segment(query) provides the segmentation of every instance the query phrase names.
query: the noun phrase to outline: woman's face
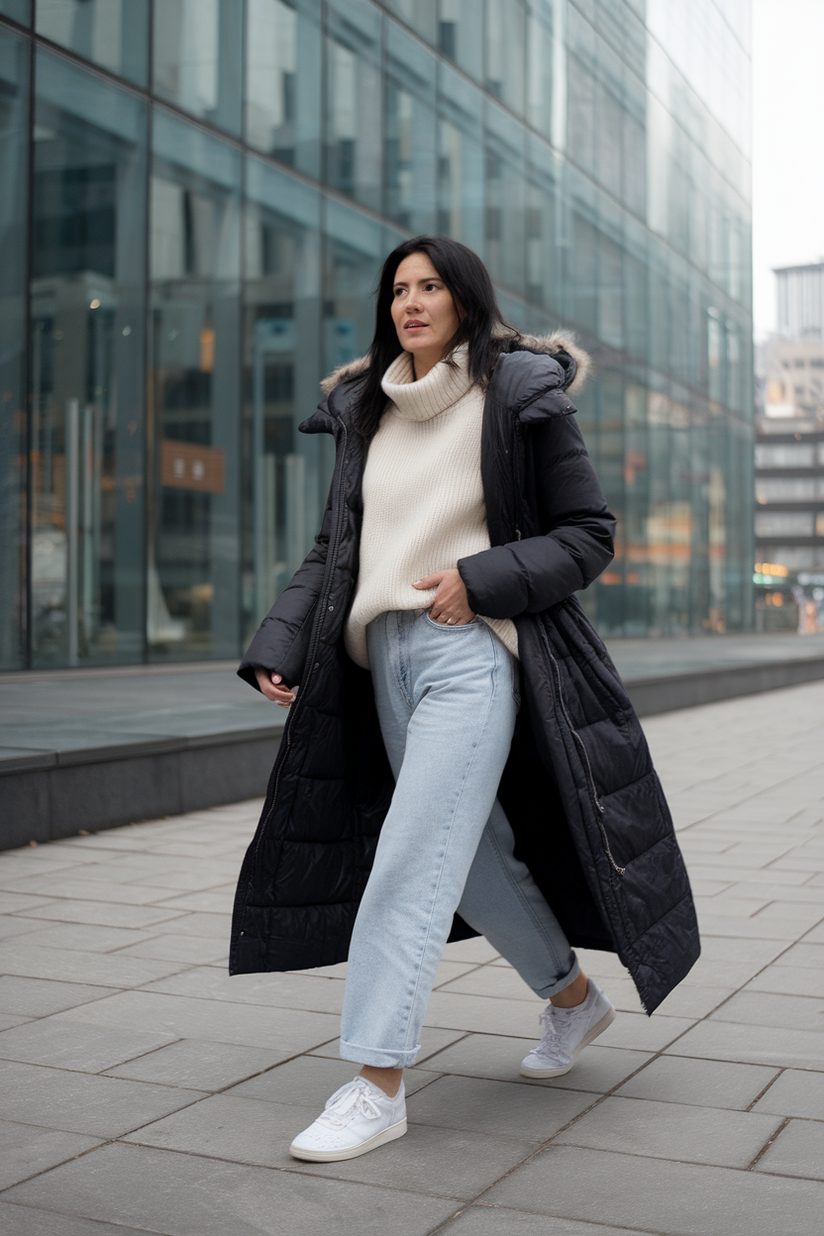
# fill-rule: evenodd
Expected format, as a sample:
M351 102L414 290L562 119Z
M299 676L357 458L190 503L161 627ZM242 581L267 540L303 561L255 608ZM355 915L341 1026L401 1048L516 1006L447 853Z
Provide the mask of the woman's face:
M402 260L395 273L391 311L401 347L413 355L416 378L420 378L442 359L460 324L460 317L450 292L425 253L414 253Z

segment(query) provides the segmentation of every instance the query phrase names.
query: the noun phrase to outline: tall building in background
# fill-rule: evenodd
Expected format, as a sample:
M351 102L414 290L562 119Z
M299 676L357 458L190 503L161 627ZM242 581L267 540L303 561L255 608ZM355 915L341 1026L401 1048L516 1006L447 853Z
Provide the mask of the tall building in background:
M791 340L814 340L824 347L824 259L815 263L775 269L778 313L778 335Z
M758 349L756 368L757 429L755 454L756 534L756 619L759 630L787 629L807 633L824 630L824 262L776 270L779 312L779 333Z
M0 0L0 512L0 666L8 668L235 657L308 548L321 517L331 464L331 443L295 432L317 402L319 377L368 346L374 285L382 256L403 237L432 230L457 236L484 257L511 322L528 331L569 327L595 355L598 376L581 398L579 418L619 524L618 557L583 601L605 635L620 636L748 629L752 621L752 406L749 160L749 8L743 0L392 0Z

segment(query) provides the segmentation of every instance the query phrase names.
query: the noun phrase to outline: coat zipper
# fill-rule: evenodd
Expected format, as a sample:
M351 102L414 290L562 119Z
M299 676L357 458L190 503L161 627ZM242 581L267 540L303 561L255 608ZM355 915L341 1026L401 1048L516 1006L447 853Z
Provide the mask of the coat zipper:
M621 876L625 875L627 869L617 863L612 853L603 820L605 809L598 795L586 746L581 736L574 727L566 705L558 663L550 648L545 632L542 632L550 660L556 677L558 697L561 708L569 729L582 754L589 792L597 814L596 818L602 838L604 849L611 866L616 873Z
M294 717L301 704L304 695L305 685L310 680L314 665L314 656L320 636L324 610L331 591L339 548L344 515L342 498L345 491L344 477L348 444L347 439L347 431L345 423L340 420L343 441L340 471L333 501L337 504L337 517L327 565L326 583L319 597L318 606L318 616L312 634L306 660L307 670L298 697L290 712L287 724L288 732L284 735L286 742L284 756L279 766L270 809L260 826L255 847L255 857L257 857L266 827L275 809L281 772L291 747L291 735Z

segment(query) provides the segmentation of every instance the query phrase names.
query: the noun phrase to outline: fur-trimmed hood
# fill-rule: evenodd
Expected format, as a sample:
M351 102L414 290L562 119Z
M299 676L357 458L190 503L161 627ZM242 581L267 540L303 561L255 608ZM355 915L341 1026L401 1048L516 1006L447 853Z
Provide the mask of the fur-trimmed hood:
M564 390L579 392L590 374L592 366L591 356L577 344L575 336L569 332L557 331L542 336L506 332L507 352L523 351L554 356L567 372L568 378L564 385ZM369 363L368 355L364 355L336 368L321 384L324 394L328 395L340 384L357 378L365 372Z

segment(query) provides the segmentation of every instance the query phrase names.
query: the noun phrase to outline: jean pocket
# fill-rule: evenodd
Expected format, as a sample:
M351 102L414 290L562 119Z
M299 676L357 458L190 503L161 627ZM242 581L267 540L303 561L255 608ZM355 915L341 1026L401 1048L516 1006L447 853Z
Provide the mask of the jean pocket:
M481 623L481 620L476 614L468 624L453 624L443 623L436 621L430 617L429 611L424 611L424 617L429 624L439 630L455 631L464 630L477 625Z

